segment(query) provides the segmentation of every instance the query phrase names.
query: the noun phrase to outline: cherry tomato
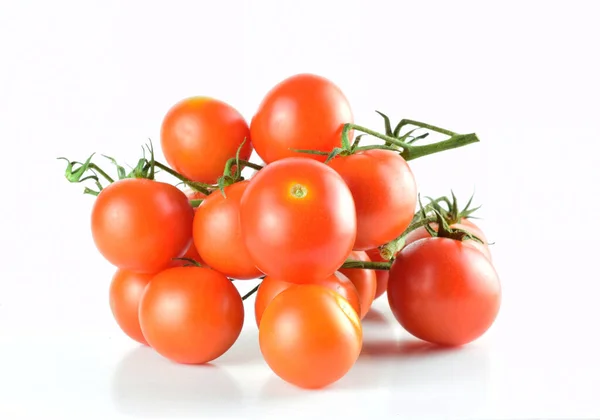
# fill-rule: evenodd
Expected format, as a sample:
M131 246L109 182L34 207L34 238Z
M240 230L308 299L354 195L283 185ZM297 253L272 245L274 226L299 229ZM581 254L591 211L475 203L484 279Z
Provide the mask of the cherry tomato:
M326 78L310 74L299 74L279 82L264 98L251 122L251 133L255 150L265 163L270 163L283 158L300 155L325 162L326 156L292 152L292 149L307 149L328 152L341 145L341 133L344 123L353 123L353 115L348 101L340 89Z
M337 272L324 279L314 280L307 283L319 285L334 291L346 299L355 311L359 314L361 313L361 303L356 286L343 274ZM255 301L255 319L258 327L260 322L265 309L269 304L277 295L291 287L297 284L267 276L263 280L258 289Z
M388 283L389 275L389 270L371 270L375 272L377 283L376 291L374 300L378 298L386 292ZM370 259L375 262L385 262L386 260L382 257L378 248L377 248L366 251L366 252Z
M362 329L358 315L343 297L322 285L296 285L278 294L264 311L259 328L259 344L264 359L276 375L288 382L302 388L322 388L335 382L344 376L352 367L360 354L362 346Z
M229 105L216 99L205 97L191 97L176 103L167 113L163 120L161 128L161 143L163 154L171 167L189 179L194 181L212 184L222 175L227 160L235 156L240 145L246 140L240 152L240 158L246 160L250 157L252 150L249 127L244 119L238 111Z
M423 340L440 345L459 346L475 340L487 331L494 321L499 310L501 298L501 289L498 276L492 264L481 252L457 240L436 237L420 240L411 244L398 253L390 272L388 287L388 300L394 316L409 333Z
M147 342L142 333L140 326L138 314L139 303L146 286L154 276L150 274L137 273L129 271L118 269L114 275L109 290L109 302L112 313L117 323L124 333L134 340L147 346Z
M267 275L299 284L316 278L325 278L334 273L343 263L351 252L356 236L356 218L354 204L350 191L340 176L326 165L311 159L291 157L277 161L260 170L250 182L241 199L240 212L241 231L248 250L258 269Z
M193 267L177 267L165 270L155 276L148 285L141 299L139 310L139 317L142 332L150 346L163 356L175 362L187 364L201 364L214 360L226 352L236 341L241 331L244 319L243 303L240 295L229 279L222 274L209 268Z
M206 198L198 208L194 219L193 232L194 243L204 261L211 267L229 277L237 279L252 279L262 275L252 259L241 236L239 219L240 213L240 202L242 195L248 186L250 181L243 181L231 185L224 188L225 198L220 191L216 191Z
M344 275L353 283L356 288L360 302L360 311L356 311L359 313L361 319L363 319L370 309L374 299L377 288L377 278L374 270L368 269L340 269L339 272ZM371 261L367 254L363 251L353 251L348 258L360 261Z
M406 161L396 152L376 149L359 152L348 156L340 156L332 160L329 165L343 177L351 191L356 205L357 221L357 237L354 250L366 250L378 247L398 237L409 225L413 218L417 200L417 188L412 172Z
M94 203L91 220L92 233L95 244L102 255L111 263L119 268L136 272L155 273L169 266L173 258L181 257L191 244L192 236L193 210L184 193L172 185L146 179L124 179L111 184L101 191Z

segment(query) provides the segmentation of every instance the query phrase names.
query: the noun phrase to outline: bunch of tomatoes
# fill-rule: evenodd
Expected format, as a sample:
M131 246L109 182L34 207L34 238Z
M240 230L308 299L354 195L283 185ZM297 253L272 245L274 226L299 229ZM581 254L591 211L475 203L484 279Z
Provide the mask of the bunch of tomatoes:
M256 292L254 311L261 353L272 371L285 381L304 388L322 388L342 378L353 366L362 350L362 321L376 299L385 293L395 318L411 335L442 346L459 346L475 340L491 326L499 310L501 290L485 235L472 221L471 201L462 209L454 195L421 201L409 161L477 142L476 134L462 134L405 118L394 126L384 113L382 133L355 124L350 104L340 88L324 77L299 73L280 82L266 94L249 124L235 108L214 98L190 97L173 105L162 120L160 145L167 163L157 162L151 144L129 172L112 158L118 175L114 178L90 159L84 162L68 161L66 175L68 181L94 183L84 191L96 196L91 215L91 232L99 253L116 268L109 291L111 312L124 333L176 363L203 364L218 358L234 345L241 332L245 314L243 300ZM234 285L249 279L262 279L258 286L243 297ZM183 183L185 188L154 179L158 171L166 172ZM425 142L431 131L448 137L442 141ZM263 162L249 162L253 150ZM366 134L374 143L360 144Z

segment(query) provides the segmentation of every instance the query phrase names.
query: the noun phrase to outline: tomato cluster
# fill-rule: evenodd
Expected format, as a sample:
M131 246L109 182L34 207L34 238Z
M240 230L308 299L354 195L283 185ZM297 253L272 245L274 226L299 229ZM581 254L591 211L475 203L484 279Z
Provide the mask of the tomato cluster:
M351 369L362 351L362 321L375 299L387 292L388 303L396 319L408 332L421 339L441 345L460 346L480 337L492 324L498 312L501 295L499 281L484 234L470 219L474 210L468 205L460 211L456 198L441 197L423 205L417 193L417 184L408 162L413 159L477 142L475 134L459 134L414 120L401 120L393 130L389 118L384 114L385 132L381 133L355 124L348 99L330 80L311 74L298 74L279 83L268 92L249 124L234 107L211 97L186 98L170 108L162 121L160 146L168 164L156 162L152 148L129 173L113 159L119 177L115 180L91 161L68 163L66 175L70 182L93 181L97 189L85 191L96 196L91 217L92 238L101 255L117 269L110 286L110 306L115 319L125 334L173 361L185 364L207 363L223 355L235 343L242 330L245 314L243 300L256 291L254 311L260 349L269 367L284 380L303 388L321 388L339 380ZM155 179L156 168L172 175L187 185L186 190ZM235 284L248 279L262 279L258 286L242 298ZM422 144L430 130L450 137L444 141ZM359 144L365 134L382 142L368 145ZM248 161L253 151L263 160L262 165ZM429 130L417 136L417 129ZM241 176L246 169L252 176Z

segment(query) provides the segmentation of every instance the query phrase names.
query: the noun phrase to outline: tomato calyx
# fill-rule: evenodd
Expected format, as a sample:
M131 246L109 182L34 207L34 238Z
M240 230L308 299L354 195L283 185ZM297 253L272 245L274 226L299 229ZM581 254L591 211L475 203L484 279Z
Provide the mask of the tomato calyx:
M434 209L433 211L437 218L436 222L438 226L438 230L437 231L431 227L429 223L424 225L426 230L432 237L447 238L459 241L472 240L484 244L483 240L471 233L465 230L456 228L451 228L446 219L441 213Z
M225 165L223 175L217 179L217 186L223 196L226 197L225 188L226 187L240 181L245 180L241 174L242 168L248 167L258 171L264 167L262 166L246 160L240 159L240 153L247 140L245 137L236 152L236 156L228 159Z

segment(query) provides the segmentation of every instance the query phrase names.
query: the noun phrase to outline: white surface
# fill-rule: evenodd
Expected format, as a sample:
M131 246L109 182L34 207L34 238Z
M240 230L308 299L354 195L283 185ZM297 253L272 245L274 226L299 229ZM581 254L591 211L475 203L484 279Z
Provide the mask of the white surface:
M600 284L597 267L598 156L600 96L598 2L457 2L309 1L189 1L57 1L0 1L0 138L2 142L0 230L3 263L0 267L0 419L80 418L309 418L344 414L385 418L399 413L406 418L600 418L600 374L598 329ZM149 136L157 144L161 117L176 100L195 94L213 95L233 104L249 119L265 91L285 77L306 70L330 77L348 94L358 122L378 129L380 122L373 109L383 110L396 118L414 118L462 132L477 131L483 143L412 163L421 193L431 196L454 190L464 200L475 188L487 236L494 242L494 260L502 279L504 298L497 324L480 340L457 351L434 351L410 339L389 316L382 299L378 304L387 321L365 324L365 352L349 375L328 390L304 393L278 380L261 360L251 313L241 339L213 368L176 366L135 345L119 331L109 312L107 296L112 269L95 251L89 231L89 211L93 198L81 195L81 186L67 184L56 156L82 159L95 150L132 162Z

